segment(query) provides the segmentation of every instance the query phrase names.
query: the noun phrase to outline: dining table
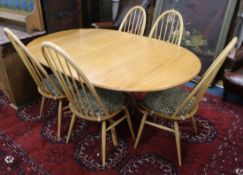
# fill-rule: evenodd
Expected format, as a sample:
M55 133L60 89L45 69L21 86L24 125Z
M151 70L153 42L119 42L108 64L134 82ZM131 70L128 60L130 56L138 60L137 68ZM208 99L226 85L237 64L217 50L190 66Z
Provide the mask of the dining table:
M144 36L140 36L124 32L114 30L102 29L85 29L72 29L49 34L42 36L30 42L27 46L34 58L44 65L48 67L41 50L41 46L44 41L52 42L58 45L70 55L75 63L87 77L94 86L96 87L125 92L149 92L163 90L181 85L191 80L197 76L201 68L201 63L198 57L188 49L178 45L172 44L168 42L155 39Z

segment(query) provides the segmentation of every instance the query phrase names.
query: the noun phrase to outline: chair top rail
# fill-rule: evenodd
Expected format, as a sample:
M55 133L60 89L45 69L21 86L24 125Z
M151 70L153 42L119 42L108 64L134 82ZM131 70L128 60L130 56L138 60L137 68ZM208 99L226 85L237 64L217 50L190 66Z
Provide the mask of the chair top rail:
M149 36L151 38L155 38L161 40L167 41L175 44L180 45L182 38L184 26L183 21L183 19L180 13L177 11L173 9L169 10L168 10L161 14L156 20L151 29Z
M119 28L119 32L120 31L126 32L138 35L143 35L145 29L146 21L146 13L143 7L141 6L134 6L127 12Z

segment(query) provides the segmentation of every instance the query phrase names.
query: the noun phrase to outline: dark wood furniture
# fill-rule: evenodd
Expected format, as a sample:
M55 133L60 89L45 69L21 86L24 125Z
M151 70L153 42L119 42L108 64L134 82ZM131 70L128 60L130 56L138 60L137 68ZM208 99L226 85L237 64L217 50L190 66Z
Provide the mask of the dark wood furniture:
M17 36L19 38L26 44L30 41L39 36L45 34L43 20L41 5L41 0L32 0L24 2L19 0L12 1L8 0L0 1L0 88L8 97L11 103L17 107L18 107L28 102L36 97L37 93L36 86L28 72L12 45L9 41L6 36L3 32L3 28L6 27L13 31Z
M236 50L235 55L230 55L228 56L223 77L224 94L224 98L225 100L228 92L232 92L237 94L243 97L243 46L237 49Z
M93 22L110 21L112 20L112 0L82 0L82 5L83 21L83 26L89 28Z
M115 29L118 29L124 17L130 8L131 8L136 5L139 5L145 8L145 10L147 9L149 5L151 0L120 0L119 3L118 11L116 17L114 21L112 21L106 22L108 21L102 22L96 22L91 24L92 27L97 28Z
M78 28L83 26L82 15L82 0L42 0L42 7L44 20L45 26L47 33L51 33L67 29Z

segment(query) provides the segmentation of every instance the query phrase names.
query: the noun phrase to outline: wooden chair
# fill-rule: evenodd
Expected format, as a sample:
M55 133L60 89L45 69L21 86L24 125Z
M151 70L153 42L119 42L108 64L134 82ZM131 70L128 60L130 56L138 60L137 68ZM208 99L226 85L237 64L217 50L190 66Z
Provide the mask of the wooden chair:
M126 32L138 35L143 35L145 29L146 21L146 13L143 7L139 6L134 6L128 11L123 20L119 28L119 31Z
M171 132L175 134L175 138L178 158L179 165L183 164L181 160L180 139L180 135L178 122L184 120L191 118L193 126L195 132L197 132L196 123L194 118L194 114L196 113L200 103L200 101L204 94L207 89L213 80L225 59L229 53L233 48L237 42L237 38L231 39L231 41L211 65L201 78L200 80L190 93L189 92L178 87L167 90L157 92L149 93L145 98L143 103L140 108L143 114L143 115L134 147L135 149L139 142L145 124L164 130ZM147 118L149 114L154 115L163 119L173 121L172 127L164 126L155 122L148 120Z
M52 43L48 42L44 42L42 46L42 51L45 58L48 64L53 71L62 87L69 101L69 106L72 113L73 113L69 129L67 138L66 143L68 143L76 118L77 117L90 121L97 122L101 123L102 126L101 131L102 153L102 165L105 166L106 156L106 133L111 130L112 138L115 147L118 143L116 134L115 127L123 121L127 120L130 131L133 138L135 139L134 133L129 113L125 105L125 96L121 93L113 91L100 89L96 89L91 83L85 75L80 69L73 61L73 60L66 52L56 45ZM118 119L114 121L114 117L121 117ZM109 122L109 126L107 126L107 121Z
M62 91L61 87L56 78L53 74L49 75L40 63L35 60L29 50L25 46L8 28L4 28L4 31L7 36L13 45L24 64L35 82L38 87L38 91L42 96L40 111L40 117L42 117L45 100L47 98L55 100L59 101L58 102L58 122L57 131L58 139L60 140L61 131L62 109L62 101L65 97L66 98L63 92Z
M151 29L149 36L150 38L154 38L165 41L170 42L174 44L180 45L182 37L184 25L183 27L183 20L181 14L177 11L173 9L172 10L168 10L161 14L156 20Z

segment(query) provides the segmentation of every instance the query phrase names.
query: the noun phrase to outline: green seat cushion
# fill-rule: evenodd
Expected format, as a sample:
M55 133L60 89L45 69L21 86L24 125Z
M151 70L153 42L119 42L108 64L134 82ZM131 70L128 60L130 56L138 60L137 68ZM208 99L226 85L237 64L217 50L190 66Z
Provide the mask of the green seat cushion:
M166 90L155 92L149 93L145 96L144 103L146 107L147 107L153 112L169 115L172 115L175 111L178 106L183 103L183 102L189 94L189 92L179 87L175 87L177 88L173 88ZM179 112L178 116L185 114L187 111L191 106L195 98L192 98L192 100L184 106L184 108Z
M126 98L125 95L119 92L108 90L100 89L96 89L97 92L103 102L105 107L108 111L110 113L114 112L124 105L125 103ZM104 114L104 113L100 107L97 103L97 102L94 97L91 93L87 93L89 91L86 91L88 97L89 97L91 103L94 109L96 116L103 116ZM88 105L87 101L84 101L85 108L89 110L88 113L91 114L91 112L89 108L88 109ZM81 96L84 97L84 92L81 90L80 89ZM80 103L79 103L80 105L82 104Z
M99 89L97 88L96 90L98 94L103 102L105 107L108 111L110 113L114 112L124 105L126 99L125 95L119 92L109 90ZM104 113L100 107L92 94L87 91L86 92L88 97L96 115L97 116L103 116L104 114ZM50 82L46 79L44 79L43 82L46 88L55 96L61 95L63 94L58 94ZM60 84L59 84L57 79L54 74L51 74L50 77L52 80L56 85L61 92L62 92L62 89ZM88 102L84 100L84 104L86 109L88 109L88 113L91 114L91 110L88 106ZM80 90L80 93L83 98L85 95L83 90ZM79 101L79 105L82 105L81 101L80 103ZM78 102L78 97L77 100Z
M54 74L51 74L49 75L51 79L56 86L60 91L60 92L57 92L55 88L53 86L48 79L43 79L43 83L46 89L54 96L58 96L63 94L64 93L59 93L63 91L62 90L61 86L58 81L58 80Z

